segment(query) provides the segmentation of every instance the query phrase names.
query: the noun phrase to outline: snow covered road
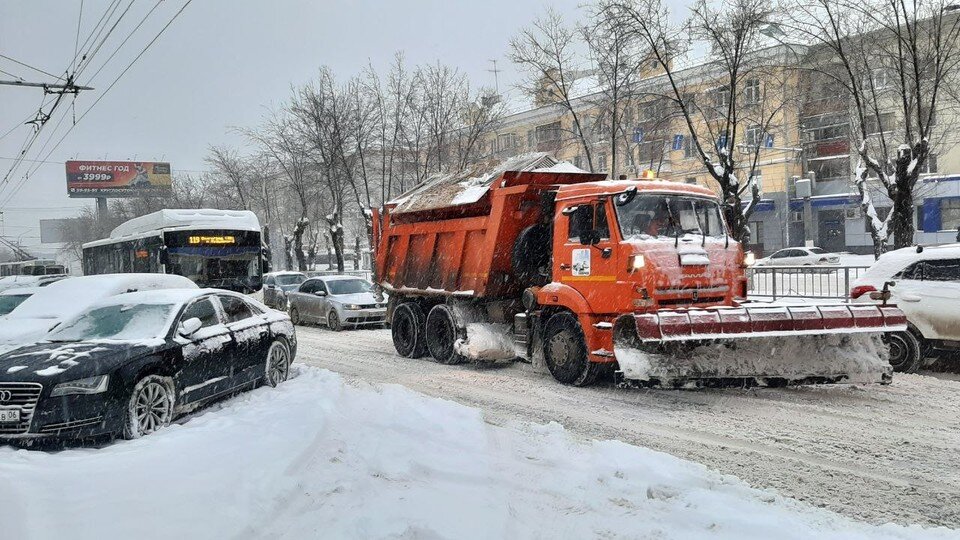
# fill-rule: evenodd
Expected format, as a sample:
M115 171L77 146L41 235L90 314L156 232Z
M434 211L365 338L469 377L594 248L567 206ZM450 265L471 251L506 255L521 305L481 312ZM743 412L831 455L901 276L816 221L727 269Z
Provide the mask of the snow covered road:
M957 531L892 525L872 526L764 491L749 488L740 481L668 455L614 441L579 441L557 424L496 426L485 423L482 411L422 395L396 385L345 384L336 373L298 365L291 380L276 388L262 388L231 399L144 439L52 453L0 447L0 537L33 539L168 538L409 538L413 539L558 538L900 539L957 537Z
M518 420L540 423L556 421L580 438L614 439L658 450L707 465L712 469L739 477L756 487L776 489L779 493L868 522L960 526L960 381L921 375L896 375L892 385L860 387L839 386L778 389L678 391L621 389L606 385L584 388L563 387L528 364L514 364L507 367L481 369L471 365L443 366L426 359L408 360L395 355L388 330L369 330L334 333L319 328L299 327L299 361L339 372L349 381L401 384L414 390L480 408L488 422L506 426Z

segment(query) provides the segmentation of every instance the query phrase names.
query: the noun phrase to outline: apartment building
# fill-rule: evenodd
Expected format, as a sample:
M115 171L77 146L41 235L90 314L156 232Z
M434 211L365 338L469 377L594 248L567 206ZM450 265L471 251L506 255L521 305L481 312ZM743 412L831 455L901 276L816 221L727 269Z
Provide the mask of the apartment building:
M796 69L808 63L811 51L805 46L777 44L755 52L762 64L777 67L754 70L734 97L710 63L695 64L674 71L684 93L697 102L701 111L693 128L704 145L739 153L740 182L756 182L761 195L749 220L751 231L750 248L760 253L810 243L830 250L871 253L872 243L853 180L857 159L852 143L850 110L836 87L810 76L808 70ZM501 159L527 151L547 151L582 168L617 175L637 176L650 169L661 179L717 187L692 145L690 129L671 101L665 75L651 71L635 85L634 98L623 109L623 135L618 143L616 171L612 170L609 129L592 129L600 115L597 104L603 96L587 78L573 103L581 124L586 127L590 160L574 128L572 115L558 103L529 108L515 108L484 141L487 153ZM960 224L960 147L947 136L938 145L917 189L917 242L926 244L952 241ZM722 111L730 99L738 99L739 119L734 148L717 135L709 110ZM881 214L887 211L889 201L876 185L870 190ZM797 196L797 180L809 179L812 190L809 197ZM758 161L753 178L746 178L754 152Z

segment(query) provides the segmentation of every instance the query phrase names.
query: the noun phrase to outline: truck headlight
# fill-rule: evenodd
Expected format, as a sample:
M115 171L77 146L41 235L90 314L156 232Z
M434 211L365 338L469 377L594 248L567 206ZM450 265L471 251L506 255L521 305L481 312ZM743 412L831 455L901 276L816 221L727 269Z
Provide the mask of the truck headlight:
M747 251L744 255L743 263L745 267L753 266L756 262L756 258L752 251Z
M81 395L96 394L105 392L109 384L109 375L102 375L61 383L55 386L51 393L51 397L71 395Z
M641 254L636 254L630 256L628 260L628 269L630 272L634 272L644 267L645 265L645 257Z

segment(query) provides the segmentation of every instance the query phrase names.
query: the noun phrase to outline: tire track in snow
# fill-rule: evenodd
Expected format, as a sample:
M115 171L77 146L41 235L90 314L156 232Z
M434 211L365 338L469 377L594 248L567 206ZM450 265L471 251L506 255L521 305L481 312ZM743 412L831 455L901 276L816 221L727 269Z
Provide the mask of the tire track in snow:
M892 386L690 391L624 390L609 386L582 388L563 387L529 365L482 369L467 365L443 366L426 359L408 360L395 355L388 331L355 331L339 333L299 326L299 361L330 369L350 378L376 383L396 383L427 394L481 408L491 423L506 424L515 421L558 422L577 435L589 438L615 439L656 449L735 475L757 487L777 489L780 493L875 523L890 521L960 527L960 419L956 413L960 382L920 375L896 376Z

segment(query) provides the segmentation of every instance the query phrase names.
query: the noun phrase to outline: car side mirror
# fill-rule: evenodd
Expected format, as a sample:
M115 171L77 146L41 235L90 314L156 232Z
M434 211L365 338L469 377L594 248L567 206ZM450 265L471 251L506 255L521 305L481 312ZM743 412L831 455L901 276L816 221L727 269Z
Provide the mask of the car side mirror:
M323 297L327 296L327 293L324 291L316 291L314 294L319 297Z
M190 337L194 335L202 326L202 321L198 318L194 317L182 322L179 329L179 334L184 337Z

